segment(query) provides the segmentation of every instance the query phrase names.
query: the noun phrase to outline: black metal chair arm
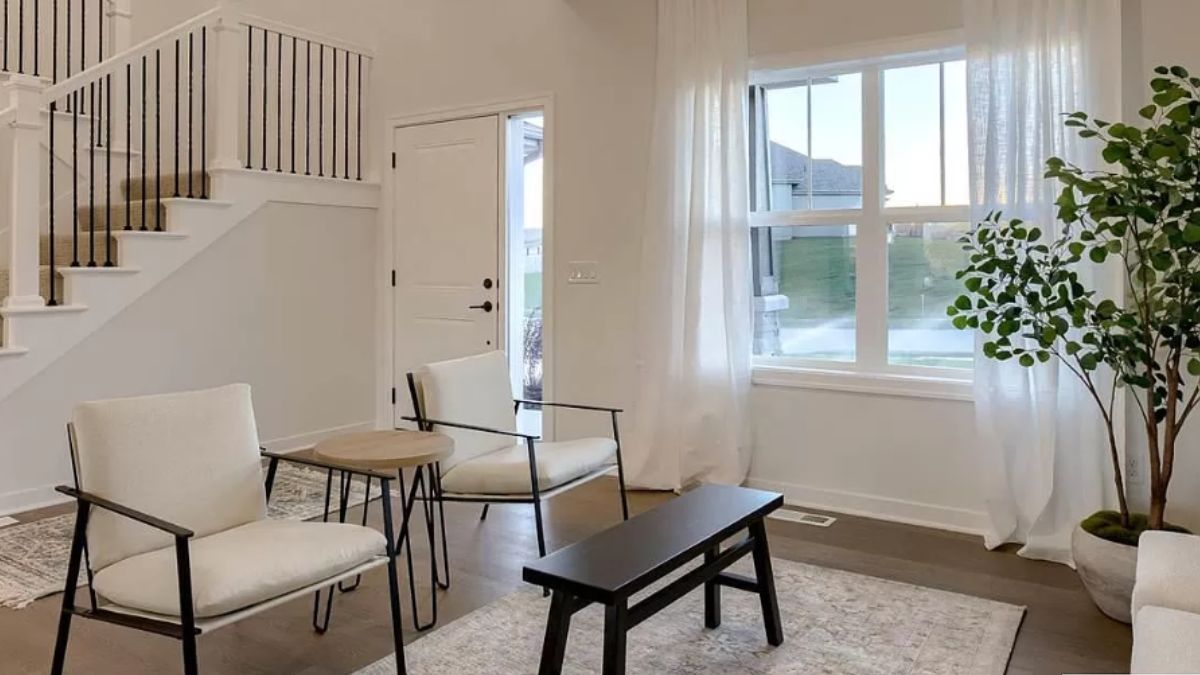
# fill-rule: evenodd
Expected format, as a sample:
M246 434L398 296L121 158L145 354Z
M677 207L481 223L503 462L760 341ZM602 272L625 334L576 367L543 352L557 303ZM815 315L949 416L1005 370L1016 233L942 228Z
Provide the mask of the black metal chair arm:
M520 399L514 399L514 403L525 405L535 405L593 411L613 413L621 413L625 411L620 408L601 406L579 404Z
M96 507L109 511L168 533L178 538L190 538L194 536L194 532L181 526L142 512L132 508L68 486L58 486L54 489L63 494Z
M428 418L423 418L412 416L403 416L401 419L418 423L419 426L430 425L436 425L508 436L529 440L539 440L540 436L473 425L462 423L451 422Z
M322 469L338 471L386 481L394 480L395 475L377 471L360 466L340 463L321 459L306 457L297 457L288 453L283 453L261 450L261 456L271 459L280 460Z

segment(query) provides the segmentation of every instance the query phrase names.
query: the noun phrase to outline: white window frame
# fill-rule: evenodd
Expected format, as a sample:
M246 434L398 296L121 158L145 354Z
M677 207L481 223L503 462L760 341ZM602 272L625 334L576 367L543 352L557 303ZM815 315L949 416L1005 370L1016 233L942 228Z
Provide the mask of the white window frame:
M815 360L789 356L754 356L754 380L756 384L969 400L974 370L893 364L888 362L888 226L893 223L970 222L969 206L885 207L884 198L883 70L965 59L961 32L953 31L884 42L848 48L772 57L752 63L751 85L770 87L800 82L809 78L862 73L862 172L863 200L861 209L752 212L750 220L751 227L838 225L856 225L856 356L854 361ZM942 192L945 193L945 149L942 141Z

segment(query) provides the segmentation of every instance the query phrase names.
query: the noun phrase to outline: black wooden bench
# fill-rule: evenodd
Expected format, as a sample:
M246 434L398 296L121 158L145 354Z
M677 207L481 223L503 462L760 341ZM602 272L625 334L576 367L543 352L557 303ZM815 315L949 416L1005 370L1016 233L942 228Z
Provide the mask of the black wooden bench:
M523 580L553 590L539 672L544 675L561 673L572 614L593 602L605 606L603 674L616 675L625 672L626 632L700 585L704 586L706 628L717 628L720 623L720 586L726 586L759 594L768 644L782 645L783 636L764 522L765 516L782 505L782 495L740 487L706 485L580 542L564 548L523 568ZM630 606L629 597L701 555L705 562ZM753 554L756 579L723 571L746 554ZM742 530L748 530L748 536L722 551L722 542Z

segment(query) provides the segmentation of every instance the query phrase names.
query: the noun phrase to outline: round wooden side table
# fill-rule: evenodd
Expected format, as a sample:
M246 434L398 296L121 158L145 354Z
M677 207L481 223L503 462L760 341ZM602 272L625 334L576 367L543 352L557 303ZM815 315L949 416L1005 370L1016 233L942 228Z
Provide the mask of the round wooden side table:
M376 470L395 471L398 475L402 510L401 525L396 544L397 552L407 544L407 566L414 625L419 632L433 627L437 621L437 590L449 588L449 572L443 507L440 500L439 462L453 453L455 444L450 437L436 432L404 430L385 430L354 433L333 437L320 442L313 449L314 457L342 464ZM418 499L422 502L430 554L432 619L423 625L418 616L412 541L410 535L410 517ZM437 558L435 515L441 515L441 542L446 578L441 578ZM340 491L339 518L344 521L350 492L349 477L344 474ZM365 526L370 494L370 481L368 477L366 497L363 506L363 522ZM413 470L412 486L406 492L404 469ZM326 493L326 514L332 480L331 471ZM330 590L330 603L325 612L327 626L333 594ZM357 580L353 586L341 590L353 590L358 584Z

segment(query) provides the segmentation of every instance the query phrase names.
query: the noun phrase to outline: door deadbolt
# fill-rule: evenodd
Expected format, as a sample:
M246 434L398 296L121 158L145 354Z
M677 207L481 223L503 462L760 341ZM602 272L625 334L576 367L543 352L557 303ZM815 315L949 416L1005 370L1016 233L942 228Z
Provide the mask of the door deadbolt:
M494 285L492 280L489 278L485 278L482 283L484 289L491 289Z

